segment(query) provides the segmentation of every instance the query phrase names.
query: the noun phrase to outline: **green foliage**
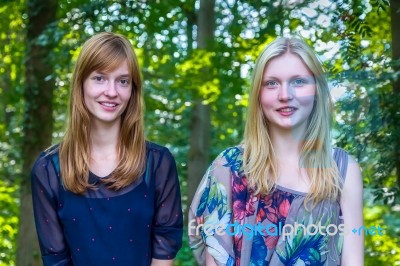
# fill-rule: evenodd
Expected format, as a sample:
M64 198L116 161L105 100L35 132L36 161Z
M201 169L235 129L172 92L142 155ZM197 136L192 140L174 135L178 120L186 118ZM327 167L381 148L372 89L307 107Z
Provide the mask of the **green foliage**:
M376 235L374 236L365 236L365 266L384 265L400 265L400 229L400 210L397 208L390 207L386 205L376 205L374 206L368 206L364 209L365 223L366 227L375 226L381 226L383 229L383 236Z
M24 27L24 18L19 15L24 11L23 1L12 1L0 5L0 59L0 97L0 178L3 180L16 181L16 175L20 173L21 155L16 147L20 144L22 128L22 116L23 105L22 98L24 77L20 74L24 72L24 66L23 64L25 47L20 43L24 41L24 32L20 29Z
M10 266L15 265L15 256L16 248L15 244L16 240L18 224L18 191L18 186L0 180L0 266Z
M25 11L24 1L19 0L17 1L2 1L0 4L0 102L0 266L4 266L15 265L16 243L18 224L19 203L18 201L19 193L18 178L21 172L22 156L19 149L21 142L23 103L22 98L24 78L20 73L24 73L24 56L25 48L23 44L25 38L24 31L25 19L21 14Z
M385 9L389 7L390 5L390 1L388 0L371 0L370 2L372 6L373 6L377 9L378 15L380 11Z
M400 135L396 129L400 120L398 111L400 99L391 93L391 82L399 78L399 73L393 73L391 58L389 0L291 1L216 1L215 40L212 51L196 50L196 15L198 11L194 0L148 1L110 1L69 0L59 2L57 23L49 25L45 33L39 40L43 44L51 42L55 46L50 56L55 70L53 143L59 142L66 125L69 88L72 69L81 45L89 36L101 31L113 31L126 35L132 42L139 59L143 74L146 110L146 134L149 140L157 142L170 148L177 161L185 213L188 205L186 194L188 186L197 186L187 182L187 160L190 118L194 99L201 97L212 109L211 161L222 149L239 143L243 134L246 105L251 73L256 58L262 49L277 35L298 34L307 38L324 61L334 91L342 91L335 104L336 114L335 137L336 145L345 148L358 159L362 167L365 185L379 202L394 206L400 202L393 155L392 144ZM25 33L26 23L25 0L12 1L1 1L0 8L0 143L0 211L0 265L13 265L15 254L15 238L18 214L17 187L23 156L20 152L23 102L22 95L24 87ZM399 237L399 232L390 228L400 228L392 222L399 219L398 212L391 207L366 207L366 224L386 222L388 234L382 239L366 237L366 265L394 264L399 252L395 239ZM185 230L183 247L177 256L176 265L194 265Z

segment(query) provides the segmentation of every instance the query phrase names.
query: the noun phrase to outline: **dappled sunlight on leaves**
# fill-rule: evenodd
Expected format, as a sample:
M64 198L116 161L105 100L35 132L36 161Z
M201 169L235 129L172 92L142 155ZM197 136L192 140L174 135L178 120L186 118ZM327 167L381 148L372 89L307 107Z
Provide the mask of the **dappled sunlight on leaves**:
M376 205L372 206L366 206L364 209L364 218L366 226L382 226L384 234L381 236L377 235L373 236L365 236L365 266L384 265L400 265L400 211L398 206L396 210L385 205Z
M18 186L2 181L3 179L1 176L0 181L0 266L10 266L15 265L16 240L18 228L18 218L19 206L17 198L18 194Z

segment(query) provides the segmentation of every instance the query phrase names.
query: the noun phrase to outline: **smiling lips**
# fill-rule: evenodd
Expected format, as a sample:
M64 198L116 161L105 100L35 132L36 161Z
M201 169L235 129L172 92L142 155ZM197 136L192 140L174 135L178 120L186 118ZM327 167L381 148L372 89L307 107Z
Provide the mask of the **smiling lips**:
M104 109L108 111L112 111L116 109L116 108L119 104L111 102L99 102L99 103L103 108Z
M283 116L289 116L293 114L297 109L296 107L288 106L284 106L286 107L278 108L276 111Z

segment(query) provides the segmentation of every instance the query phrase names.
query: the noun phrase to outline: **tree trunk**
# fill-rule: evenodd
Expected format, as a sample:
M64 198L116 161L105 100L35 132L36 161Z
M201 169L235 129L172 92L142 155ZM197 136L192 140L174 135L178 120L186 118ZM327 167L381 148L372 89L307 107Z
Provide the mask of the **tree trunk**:
M49 58L54 43L52 36L48 36L44 33L49 24L56 20L57 0L36 0L28 2L28 16L29 22L27 30L27 46L25 78L25 88L24 97L25 101L24 124L24 138L21 153L24 157L22 173L21 192L20 223L17 244L17 265L22 266L41 265L41 261L33 216L30 179L30 172L33 162L40 152L51 144L53 119L52 118L52 107L53 89L55 85L53 74L53 68ZM48 39L42 38L38 37L48 37Z
M188 202L191 202L197 187L209 164L211 125L211 110L210 106L203 103L203 99L200 97L194 101L193 105L190 129L190 143L188 169ZM198 28L197 41L198 45L198 49L211 49L214 41L214 14L215 0L200 0L200 7L197 22ZM199 73L202 75L201 79L211 78L210 75L203 75L206 73ZM206 68L203 72L207 72Z
M400 71L400 18L399 20L400 14L400 0L390 0L391 16L392 43L392 60L397 61L394 67L394 71ZM397 113L397 119L395 119L396 123L394 130L398 137L395 139L395 143L394 148L395 153L394 157L397 175L397 183L400 188L400 123L399 119L400 119L399 115ZM400 80L398 77L393 83L393 91L394 95L398 100L400 97ZM394 108L396 113L398 112L398 108Z

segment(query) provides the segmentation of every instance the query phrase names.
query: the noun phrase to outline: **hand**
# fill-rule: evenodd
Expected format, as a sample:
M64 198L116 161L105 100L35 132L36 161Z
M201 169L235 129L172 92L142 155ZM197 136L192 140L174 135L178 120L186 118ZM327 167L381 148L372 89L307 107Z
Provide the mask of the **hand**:
M173 266L173 260L162 260L154 259L153 257L151 264L151 266Z

